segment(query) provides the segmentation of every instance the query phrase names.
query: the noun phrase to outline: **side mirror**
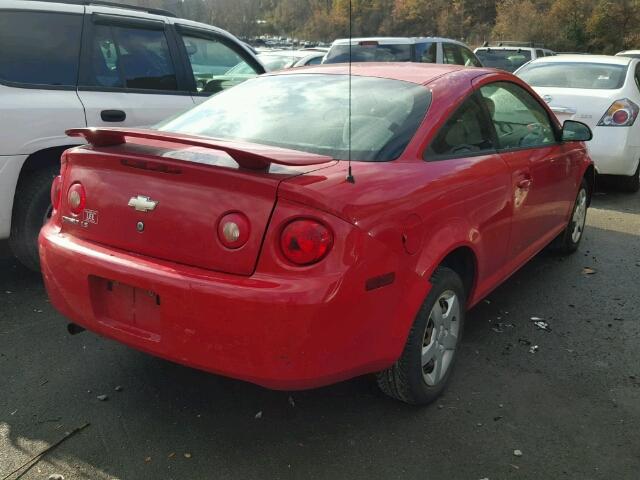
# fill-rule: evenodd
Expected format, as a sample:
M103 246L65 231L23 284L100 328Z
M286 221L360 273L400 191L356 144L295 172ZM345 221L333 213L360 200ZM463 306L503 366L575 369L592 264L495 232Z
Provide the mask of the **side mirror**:
M592 139L593 135L591 129L585 124L581 122L570 120L566 120L563 125L562 136L562 142L584 141L588 141Z

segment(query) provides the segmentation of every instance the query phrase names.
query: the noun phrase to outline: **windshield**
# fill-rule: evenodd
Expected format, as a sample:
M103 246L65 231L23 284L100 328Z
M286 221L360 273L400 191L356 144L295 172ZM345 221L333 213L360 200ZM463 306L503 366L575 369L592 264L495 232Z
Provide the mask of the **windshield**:
M220 93L201 105L161 125L160 130L268 145L330 156L340 160L348 159L349 145L348 76L342 75L303 74L260 77ZM353 160L368 161L386 161L395 159L403 152L424 118L431 98L428 90L422 86L411 83L388 79L353 76L352 84L351 147Z
M527 50L517 49L480 49L475 52L477 57L485 67L496 68L508 71L513 72L521 66L531 60L531 52Z
M622 87L626 78L627 66L597 63L552 63L531 63L518 72L518 76L534 87L547 87L593 89L618 89Z
M353 62L412 62L411 45L407 44L379 44L375 41L370 44L364 45L352 45L351 57ZM323 63L349 63L349 44L344 45L335 45L331 47L326 59Z

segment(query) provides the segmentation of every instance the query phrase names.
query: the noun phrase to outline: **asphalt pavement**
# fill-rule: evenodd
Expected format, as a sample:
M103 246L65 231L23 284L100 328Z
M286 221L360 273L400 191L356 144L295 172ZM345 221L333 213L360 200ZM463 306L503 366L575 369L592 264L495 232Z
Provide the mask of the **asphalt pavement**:
M45 480L53 473L68 479L183 479L462 479L575 479L638 480L640 473L640 196L608 192L595 196L584 240L577 254L564 258L543 251L469 314L456 370L441 401L422 409L392 401L379 393L371 377L363 377L329 387L305 392L276 392L172 364L87 333L68 336L65 321L49 304L40 276L19 267L0 243L0 479L86 422L90 425L49 452L20 478ZM538 328L532 320L536 316L548 324L551 332Z

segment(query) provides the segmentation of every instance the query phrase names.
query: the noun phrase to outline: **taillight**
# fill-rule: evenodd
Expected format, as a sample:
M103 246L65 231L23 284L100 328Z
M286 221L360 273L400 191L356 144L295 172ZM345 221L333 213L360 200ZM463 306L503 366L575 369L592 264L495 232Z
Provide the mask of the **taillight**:
M636 119L640 110L640 107L630 100L626 98L614 102L609 108L599 122L597 126L632 126Z
M280 244L282 252L286 259L297 265L308 265L316 263L326 256L333 244L333 234L329 229L319 222L309 219L299 219L291 222L284 228L281 235Z
M84 211L86 204L86 195L84 187L79 183L74 183L69 189L67 199L68 205L72 214L78 215Z
M59 207L61 199L61 195L62 191L61 189L62 183L60 174L54 178L51 188L51 202L53 210L57 210Z
M250 222L244 214L238 212L234 212L225 215L220 220L218 224L218 236L222 244L229 249L236 249L241 247L248 241L250 233Z

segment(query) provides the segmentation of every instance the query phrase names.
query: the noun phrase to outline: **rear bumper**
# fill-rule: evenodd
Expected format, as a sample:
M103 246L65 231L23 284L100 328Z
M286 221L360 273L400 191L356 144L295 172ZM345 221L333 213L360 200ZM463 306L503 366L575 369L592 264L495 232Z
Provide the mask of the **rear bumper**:
M596 170L600 174L613 175L623 175L630 176L634 174L637 168L640 157L640 144L637 140L634 142L633 136L636 132L635 126L633 127L595 127L593 139L587 143L589 153L594 162Z
M312 275L290 279L258 274L248 277L217 273L155 260L118 251L80 240L63 233L52 222L42 229L39 241L43 276L52 304L73 322L97 333L151 354L182 364L276 389L300 389L317 387L386 368L394 362L401 353L407 333L424 293L414 289L414 294L398 280L391 285L367 293L363 287L366 274L359 266L341 275ZM154 293L160 300L160 307L146 306L144 312L157 308L155 313L137 323L106 313L104 279Z

